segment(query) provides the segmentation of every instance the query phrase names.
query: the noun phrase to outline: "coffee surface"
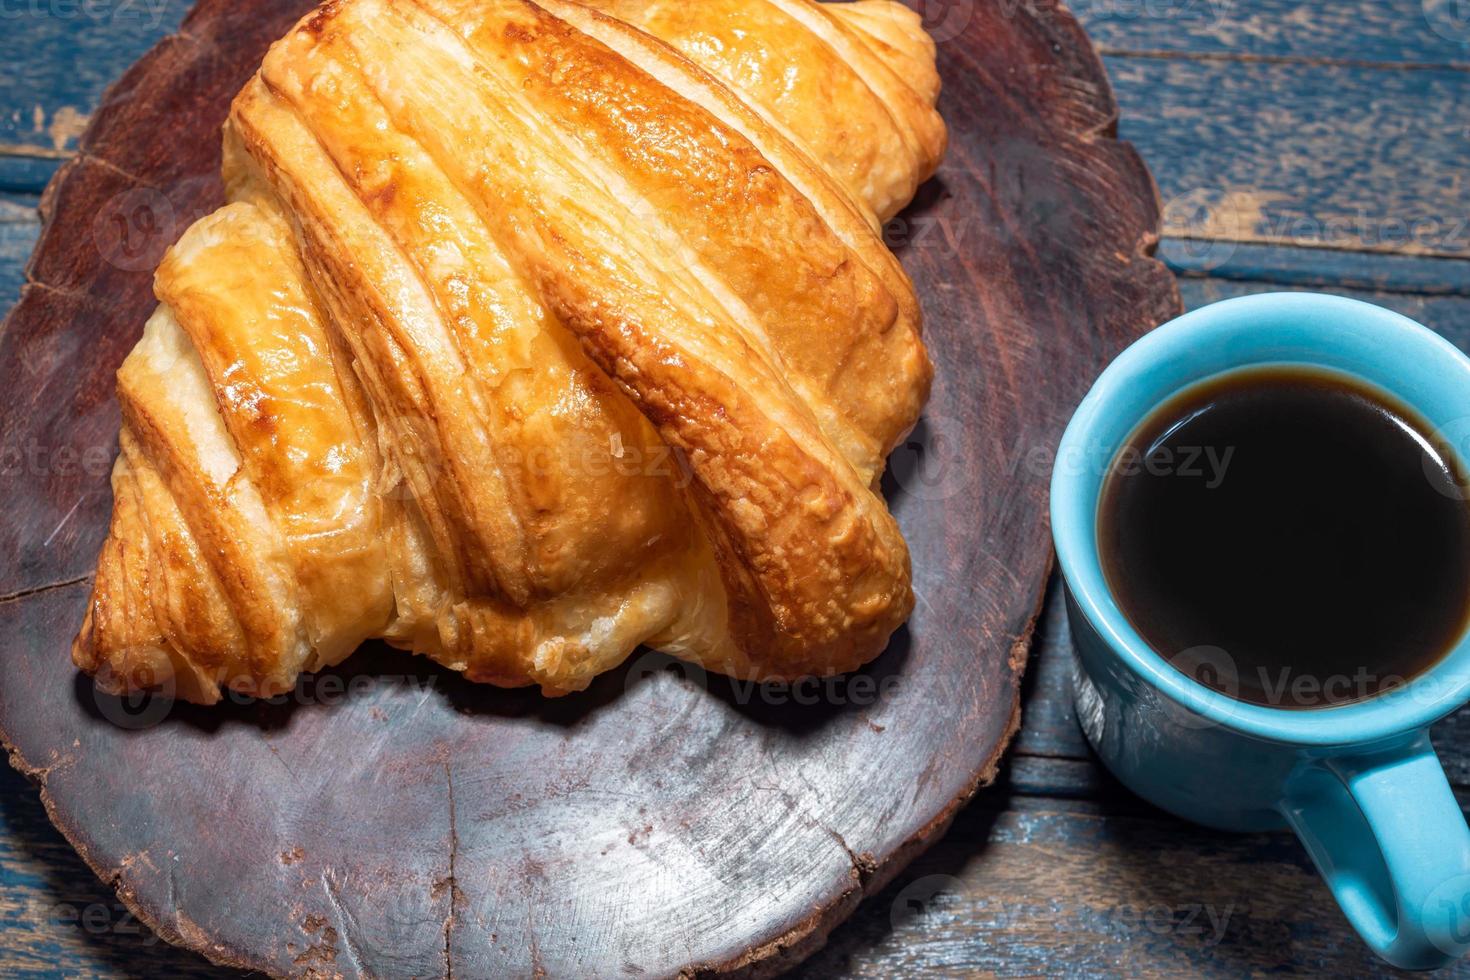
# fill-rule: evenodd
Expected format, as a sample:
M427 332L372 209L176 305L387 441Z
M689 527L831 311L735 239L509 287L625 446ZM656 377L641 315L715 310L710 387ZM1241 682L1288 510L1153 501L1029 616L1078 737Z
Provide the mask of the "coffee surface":
M1125 616L1152 647L1183 672L1238 699L1283 708L1312 708L1366 699L1424 672L1446 654L1465 630L1470 614L1470 513L1462 464L1414 414L1385 394L1346 376L1306 368L1272 367L1234 371L1187 389L1151 413L1113 459L1098 507L1098 542L1104 575Z

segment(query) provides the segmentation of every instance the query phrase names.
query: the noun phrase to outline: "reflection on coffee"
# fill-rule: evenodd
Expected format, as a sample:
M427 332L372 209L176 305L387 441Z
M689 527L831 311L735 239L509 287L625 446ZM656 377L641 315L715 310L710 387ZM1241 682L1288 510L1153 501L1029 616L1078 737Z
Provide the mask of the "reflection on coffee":
M1284 708L1321 707L1369 698L1426 671L1450 650L1470 621L1470 507L1462 465L1424 422L1384 393L1347 376L1305 367L1282 366L1235 371L1187 389L1158 408L1134 431L1112 462L1098 508L1098 544L1105 577L1125 616L1155 650L1188 675L1241 700Z

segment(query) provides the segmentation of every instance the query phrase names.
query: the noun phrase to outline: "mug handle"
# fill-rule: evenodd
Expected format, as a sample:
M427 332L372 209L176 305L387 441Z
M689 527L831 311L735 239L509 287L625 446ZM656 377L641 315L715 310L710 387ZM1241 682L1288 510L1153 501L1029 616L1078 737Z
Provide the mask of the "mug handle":
M1303 843L1350 923L1374 951L1394 966L1407 969L1431 969L1448 964L1470 949L1470 829L1426 733L1422 732L1406 746L1373 754L1345 755L1318 760L1295 773L1279 808Z

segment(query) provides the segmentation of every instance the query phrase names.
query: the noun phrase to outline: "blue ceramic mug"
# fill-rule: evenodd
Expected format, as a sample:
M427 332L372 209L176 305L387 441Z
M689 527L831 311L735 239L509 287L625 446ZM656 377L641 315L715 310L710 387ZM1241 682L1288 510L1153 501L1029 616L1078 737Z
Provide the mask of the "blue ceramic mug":
M1321 708L1277 708L1236 700L1176 668L1152 650L1128 622L1105 582L1097 548L1097 507L1106 471L1136 425L1179 390L1222 372L1266 364L1301 364L1346 373L1376 386L1411 407L1455 448L1470 444L1470 360L1434 333L1401 315L1361 302L1317 294L1277 293L1229 300L1201 308L1164 325L1131 346L1108 367L1082 402L1062 438L1051 484L1051 518L1076 656L1074 694L1080 724L1104 763L1124 784L1153 803L1188 819L1225 829L1256 831L1290 826L1298 834L1352 925L1374 950L1396 967L1433 969L1470 950L1470 832L1427 735L1428 725L1470 700L1470 636L1463 636L1437 665L1406 683L1370 699Z

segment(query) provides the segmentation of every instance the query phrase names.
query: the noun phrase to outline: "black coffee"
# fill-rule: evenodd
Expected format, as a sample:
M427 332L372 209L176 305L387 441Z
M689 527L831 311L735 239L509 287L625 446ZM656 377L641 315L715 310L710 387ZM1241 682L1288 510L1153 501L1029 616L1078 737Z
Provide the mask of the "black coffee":
M1462 465L1416 415L1381 392L1341 375L1305 368L1279 367L1242 370L1197 385L1169 400L1139 426L1113 461L1099 505L1099 550L1106 579L1127 618L1154 649L1187 674L1240 700L1286 708L1317 707L1365 699L1421 674L1449 651L1470 621L1470 514Z

